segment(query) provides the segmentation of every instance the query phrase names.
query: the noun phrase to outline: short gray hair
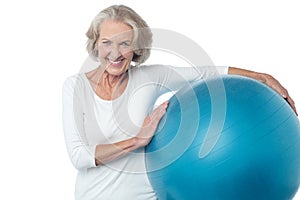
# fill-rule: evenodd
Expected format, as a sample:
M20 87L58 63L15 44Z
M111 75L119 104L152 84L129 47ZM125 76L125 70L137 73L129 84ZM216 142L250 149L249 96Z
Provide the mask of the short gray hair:
M87 45L87 51L94 59L98 59L98 55L97 42L100 35L100 26L103 21L107 19L110 19L122 22L132 27L134 34L134 41L133 39L134 46L133 53L134 53L132 61L134 61L138 65L146 61L150 55L150 50L152 42L152 33L149 27L145 21L132 9L126 6L122 5L113 5L103 10L97 15L96 15L91 24L86 34L88 38Z

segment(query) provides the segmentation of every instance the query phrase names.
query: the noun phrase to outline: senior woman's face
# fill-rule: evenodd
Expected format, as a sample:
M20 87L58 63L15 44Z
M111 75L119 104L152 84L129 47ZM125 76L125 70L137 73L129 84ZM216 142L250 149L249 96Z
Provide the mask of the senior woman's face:
M133 57L133 38L134 34L132 28L126 24L122 22L111 20L105 20L100 26L100 35L97 43L99 52L99 57L102 67L105 67L107 72L112 75L116 76L121 75L126 72L129 67Z

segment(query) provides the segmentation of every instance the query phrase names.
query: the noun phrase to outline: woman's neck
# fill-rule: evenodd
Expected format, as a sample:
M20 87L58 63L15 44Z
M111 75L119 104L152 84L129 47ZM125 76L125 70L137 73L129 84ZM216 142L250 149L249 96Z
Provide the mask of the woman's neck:
M99 83L103 85L102 86L108 87L110 88L114 88L121 84L123 81L125 74L119 75L115 76L117 75L112 75L107 72L108 71L103 71L105 72L103 73Z
M126 72L122 74L117 76L109 74L107 71L102 71L98 69L99 70L94 70L86 74L90 82L93 87L96 94L101 98L105 100L112 100L117 98L122 95L126 88L128 81L128 72Z

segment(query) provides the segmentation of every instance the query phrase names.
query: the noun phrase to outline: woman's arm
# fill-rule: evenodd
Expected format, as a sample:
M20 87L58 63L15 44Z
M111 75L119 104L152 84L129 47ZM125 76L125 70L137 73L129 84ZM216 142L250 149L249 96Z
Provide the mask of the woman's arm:
M79 97L80 95L76 92L77 88L81 89L82 83L78 76L74 76L67 79L64 83L62 93L62 103L63 107L62 111L63 128L64 132L65 142L70 159L74 167L79 170L88 168L95 167L95 160L94 158L95 146L89 144L85 136L83 120L83 112Z
M168 106L168 102L165 102L159 106L149 115L145 118L144 122L140 131L138 135L135 137L115 143L111 144L100 144L96 146L95 157L96 166L97 165L99 165L107 163L115 159L123 156L138 148L146 146L151 140L156 130L158 124L163 115L165 114L167 106Z
M163 115L165 114L168 103L166 102L162 104L152 111L152 113L146 117L140 131L137 136L126 140L111 144L90 145L85 136L82 113L80 99L78 99L78 94L74 92L80 90L81 86L81 82L76 77L72 77L65 81L63 88L63 126L66 145L69 156L74 167L79 170L94 167L97 165L107 163L132 151L148 144L152 138L159 122Z
M228 70L228 74L231 74L240 75L252 78L262 82L263 83L264 83L273 89L277 92L284 98L286 99L286 100L290 105L296 114L298 116L294 101L293 100L289 95L287 90L280 84L278 80L277 80L272 76L268 74L264 73L260 73L252 71L234 67L229 67Z

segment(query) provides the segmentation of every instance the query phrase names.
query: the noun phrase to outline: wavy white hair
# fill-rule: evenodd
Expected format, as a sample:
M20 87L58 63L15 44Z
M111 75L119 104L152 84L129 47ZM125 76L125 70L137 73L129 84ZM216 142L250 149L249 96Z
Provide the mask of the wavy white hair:
M145 21L132 9L126 6L122 5L113 5L103 10L97 15L96 15L91 24L86 34L88 38L87 45L87 49L88 53L93 57L91 58L97 59L98 55L97 42L100 35L100 26L103 21L109 19L119 21L131 26L134 32L134 38L133 42L134 50L133 48L134 55L132 61L139 65L147 60L150 55L150 50L152 42L152 33L149 27Z

